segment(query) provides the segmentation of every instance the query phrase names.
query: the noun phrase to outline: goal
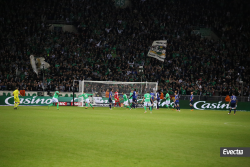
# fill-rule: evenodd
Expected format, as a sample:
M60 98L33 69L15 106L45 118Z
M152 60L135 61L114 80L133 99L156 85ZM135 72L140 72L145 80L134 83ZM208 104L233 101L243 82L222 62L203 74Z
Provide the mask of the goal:
M138 91L138 99L142 99L144 95L148 91L156 93L156 92L158 88L158 83L156 82L130 82L110 81L97 81L81 80L83 81L79 81L79 93L77 94L81 94L84 92L89 94L93 94L93 96L89 98L91 103L96 106L104 106L108 105L108 98L106 95L106 91L112 89L113 89L113 95L118 89L119 97L122 98L122 92L124 92L128 97L130 96L130 92L135 89ZM79 107L81 107L85 106L82 96L78 100Z

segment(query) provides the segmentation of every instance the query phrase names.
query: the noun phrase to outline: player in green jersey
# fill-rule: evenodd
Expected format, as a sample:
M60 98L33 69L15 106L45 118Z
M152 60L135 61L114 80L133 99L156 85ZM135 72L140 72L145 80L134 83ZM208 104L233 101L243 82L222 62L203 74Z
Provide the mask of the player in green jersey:
M146 94L145 94L143 99L142 102L142 104L145 99L144 106L145 112L144 113L148 112L146 111L146 107L149 106L150 108L150 113L152 113L152 106L153 102L150 93L149 95L149 91L148 90Z
M48 106L48 110L50 106L54 106L52 105L57 103L57 110L59 110L59 104L58 99L59 95L62 95L58 92L60 91L56 91L54 94L54 95L52 99L52 103L49 105Z
M166 102L166 106L169 110L170 102L170 96L167 92L165 96L166 99L165 104Z
M88 94L83 92L83 94L78 97L83 97L86 105L85 109L89 108L88 107L88 103L94 110L94 108L90 102L89 97L87 96L92 95L94 94Z
M128 101L127 95L123 92L122 91L123 97L121 100L124 100L124 106L126 106L126 108L131 110L133 109L129 106Z

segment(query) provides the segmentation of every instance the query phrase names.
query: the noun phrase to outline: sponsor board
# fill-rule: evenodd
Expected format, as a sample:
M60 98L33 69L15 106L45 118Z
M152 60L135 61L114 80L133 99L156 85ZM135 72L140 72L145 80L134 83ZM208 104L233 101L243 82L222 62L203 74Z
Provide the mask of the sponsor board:
M230 106L229 106L228 102L218 101L194 101L193 105L195 109L200 110L229 110ZM49 105L52 101L52 97L36 96L25 96L23 97L19 97L20 101L20 105L35 105L33 106L41 105L41 106L45 105ZM107 106L109 105L108 98L104 97L93 97L94 99L94 104L98 106ZM13 106L14 102L14 97L12 96L7 97L5 96L0 96L0 105L8 105ZM67 105L68 106L73 105L73 97L59 97L59 105L65 106ZM238 102L237 107L237 111L250 111L250 103L248 102ZM189 102L189 100L180 100L179 104L182 109L190 109ZM159 105L160 108L166 108L166 100L160 100ZM74 105L78 107L78 98L74 98ZM158 101L154 101L154 106L156 106ZM138 103L141 103L142 99L138 99ZM115 103L114 97L111 102ZM171 105L175 104L174 103L171 99ZM122 103L125 101L121 100L120 102Z
M74 105L77 106L78 106L80 102L74 102ZM73 106L73 102L71 102L70 105Z
M67 102L59 102L59 106L67 106Z
M42 106L44 105L48 105L52 103L52 97L36 96L25 96L23 97L19 97L20 103L19 105L26 105L24 106L33 105L38 105ZM0 96L0 105L6 105L13 106L14 104L14 97L12 96L7 97L5 96ZM73 98L71 97L58 97L59 105L64 106L69 106L72 104L69 102L73 101ZM74 99L77 103L78 99L77 98Z
M36 96L32 96L34 97L21 97L19 98L20 102L20 105L48 105L52 102L52 98L42 97ZM5 99L1 98L0 103L2 105L13 105L14 103L14 97L12 96L8 96L10 97L5 97L3 98Z
M228 102L218 101L194 101L193 105L194 109L199 110L229 110L230 108L230 106ZM248 102L238 102L237 107L237 111L250 111L250 103ZM188 100L180 100L180 102L179 103L181 108L186 109L190 109L190 101ZM165 107L165 101L167 100L161 100L160 103L160 107L166 108ZM173 104L173 102L170 103Z
M104 103L108 104L109 104L109 103L108 99L110 98L102 97L93 97L96 105L102 104L106 104ZM113 99L112 97L112 102L115 103L114 97ZM121 100L120 102L122 102Z
M200 110L229 110L230 107L228 102L218 101L194 101L193 105L195 109ZM250 111L250 103L248 102L238 102L237 109L239 111ZM97 105L105 106L108 105L108 98L96 97L94 97L95 103ZM180 100L180 102L179 103L181 108L186 109L190 109L190 101L188 100ZM160 100L159 105L160 108L166 108L166 100L164 99L165 100ZM174 103L171 99L170 105L174 105ZM154 101L154 106L157 106L157 101ZM138 99L138 103L141 103L142 99ZM124 102L122 99L120 102ZM113 102L114 103L115 103L114 99Z
M211 103L204 101L198 101L193 104L194 108L199 110L210 109L214 110L217 109L229 109L230 107L228 103L220 101L216 103L217 102Z

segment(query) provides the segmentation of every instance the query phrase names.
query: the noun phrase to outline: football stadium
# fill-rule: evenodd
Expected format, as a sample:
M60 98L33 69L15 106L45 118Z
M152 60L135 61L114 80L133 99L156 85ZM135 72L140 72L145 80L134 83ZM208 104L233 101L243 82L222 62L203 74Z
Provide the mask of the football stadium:
M0 5L0 91L0 167L132 167L237 167L250 167L250 41L250 2L246 0L82 0L8 0L1 0Z

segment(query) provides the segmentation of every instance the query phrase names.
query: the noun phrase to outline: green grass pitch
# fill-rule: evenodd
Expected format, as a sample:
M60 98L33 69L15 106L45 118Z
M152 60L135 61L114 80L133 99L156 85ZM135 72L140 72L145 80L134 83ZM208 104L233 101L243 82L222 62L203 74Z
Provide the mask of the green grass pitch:
M148 113L144 114L144 109L128 110L124 108L116 108L110 111L108 108L96 107L94 110L90 108L86 109L79 107L68 107L62 106L59 111L54 107L49 108L41 106L34 107L20 106L18 110L13 110L13 107L0 106L0 167L89 167L110 167L114 166L125 167L135 166L142 167L156 167L160 166L164 167L168 166L175 167L206 167L224 167L234 166L249 167L250 161L250 157L220 157L220 147L250 147L250 112L237 112L236 115L227 115L228 111L218 111L210 110L198 111L182 110L178 112L168 109L153 110L152 114Z

